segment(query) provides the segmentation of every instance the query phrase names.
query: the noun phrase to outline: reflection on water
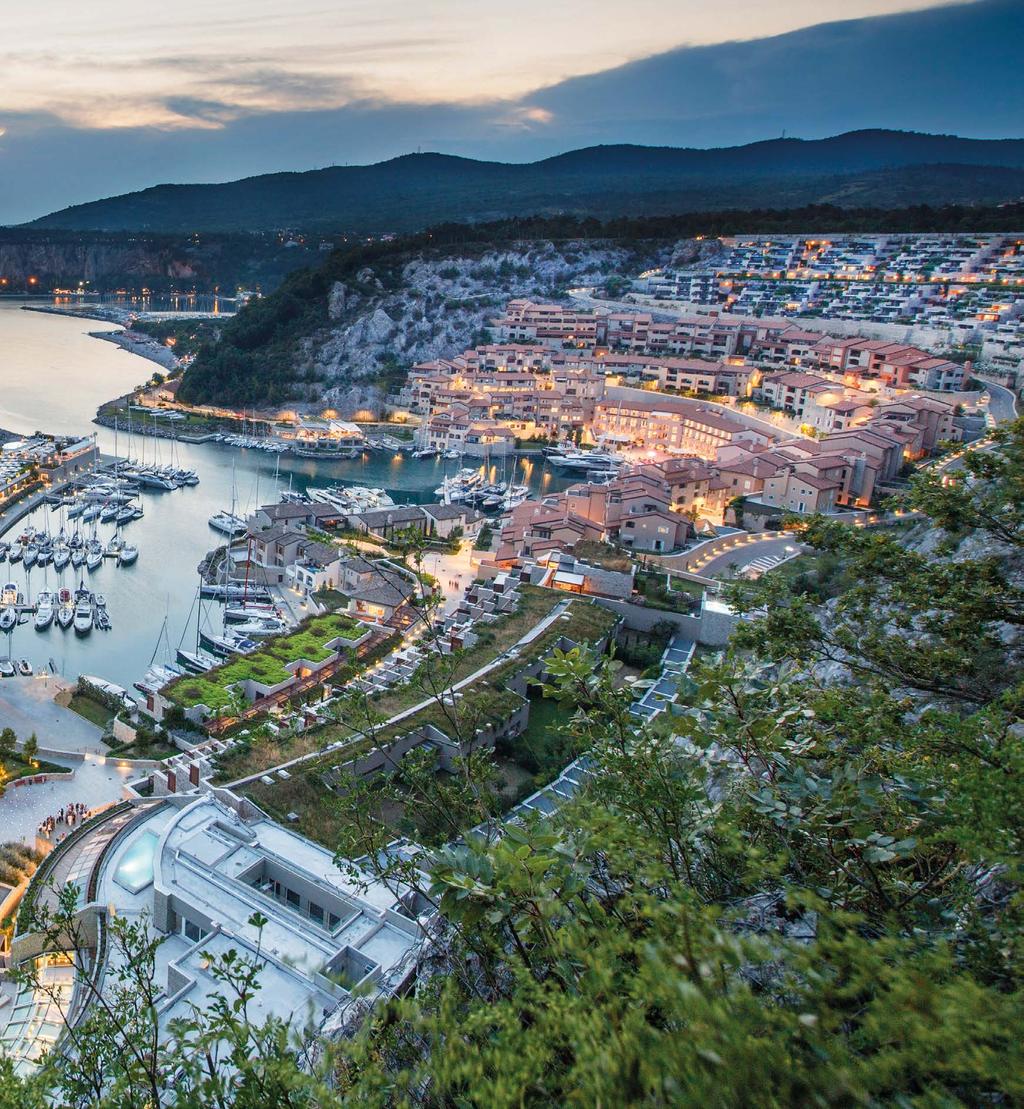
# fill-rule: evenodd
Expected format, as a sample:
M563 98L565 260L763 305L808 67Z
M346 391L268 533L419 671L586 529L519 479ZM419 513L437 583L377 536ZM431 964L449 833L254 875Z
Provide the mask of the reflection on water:
M220 537L207 526L209 515L230 506L233 494L239 511L250 511L258 504L273 501L278 491L344 483L387 488L396 501L425 503L435 499L433 490L459 463L374 452L360 459L325 462L228 448L214 444L193 445L136 437L130 444L123 432L116 442L120 453L194 469L202 479L199 487L143 495L144 518L127 526L125 535L141 549L137 564L120 570L110 559L90 577L91 588L105 595L114 630L80 639L55 627L38 634L29 623L16 629L11 646L14 657L27 657L37 667L52 663L69 678L88 672L129 687L145 671L154 652L164 659L184 634L194 640L195 616L189 621L197 584L196 565ZM96 430L101 450L114 453L114 432L89 423L100 403L127 391L152 373L152 363L86 333L113 328L92 321L21 311L14 302L0 302L0 427L23 435L38 429L71 435ZM569 484L536 461L521 459L491 466L492 480L512 477L546 493ZM0 580L9 578L31 598L58 581L52 566L26 574L22 566L0 565ZM44 507L33 514L32 524L56 532L61 516ZM111 525L99 525L100 538L109 537ZM160 638L166 616L167 635Z

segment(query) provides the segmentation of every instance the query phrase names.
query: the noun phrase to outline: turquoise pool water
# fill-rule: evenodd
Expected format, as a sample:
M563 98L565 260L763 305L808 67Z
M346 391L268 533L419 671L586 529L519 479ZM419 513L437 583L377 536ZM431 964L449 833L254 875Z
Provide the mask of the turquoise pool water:
M139 892L152 883L153 877L155 848L159 838L154 831L146 831L127 849L121 858L114 873L114 881L133 894Z

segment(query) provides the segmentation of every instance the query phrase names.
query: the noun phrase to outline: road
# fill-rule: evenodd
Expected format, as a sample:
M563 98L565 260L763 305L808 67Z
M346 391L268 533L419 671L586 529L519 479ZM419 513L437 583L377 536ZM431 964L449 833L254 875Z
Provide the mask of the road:
M985 381L985 387L990 397L988 408L993 422L998 425L1015 420L1017 413L1015 393L1003 386Z
M756 560L764 558L774 559L794 555L800 551L800 545L790 536L774 537L745 544L736 548L725 551L713 557L696 571L702 576L715 578L728 575L733 571L738 572L743 570ZM663 559L661 563L671 570L669 559Z

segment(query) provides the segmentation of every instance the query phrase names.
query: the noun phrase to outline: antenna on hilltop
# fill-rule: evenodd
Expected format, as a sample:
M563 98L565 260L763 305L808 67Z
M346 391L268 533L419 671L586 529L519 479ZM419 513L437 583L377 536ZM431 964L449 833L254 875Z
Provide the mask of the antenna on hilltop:
M781 136L782 140L786 138L786 130L787 129L783 128Z

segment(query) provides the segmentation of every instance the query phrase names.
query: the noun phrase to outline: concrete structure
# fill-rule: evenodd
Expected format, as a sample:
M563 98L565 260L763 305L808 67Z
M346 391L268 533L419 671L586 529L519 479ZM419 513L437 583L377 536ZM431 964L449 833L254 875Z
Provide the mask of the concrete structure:
M274 1015L299 1032L311 1033L357 992L370 999L399 989L412 973L423 934L411 905L365 874L365 883L335 864L332 853L273 822L252 806L221 790L219 798L210 795L144 804L133 810L112 810L105 849L89 851L97 831L88 829L61 848L65 858L81 857L82 929L91 950L70 952L75 963L117 959L116 948L101 941L110 914L141 922L164 939L156 955L156 978L161 991L156 1014L160 1030L224 990L211 972L210 960L234 951L258 964L260 989L249 1004L248 1018L258 1023ZM11 948L15 963L39 952L38 936L18 933ZM83 985L71 983L70 1006L85 1008L91 1003ZM99 967L100 981L116 987L112 965ZM260 929L252 921L256 912L267 922ZM60 1040L56 1050L73 1050Z

